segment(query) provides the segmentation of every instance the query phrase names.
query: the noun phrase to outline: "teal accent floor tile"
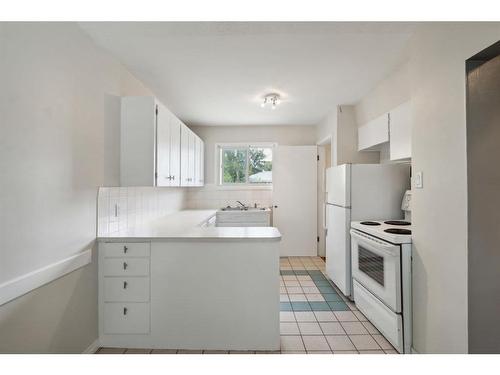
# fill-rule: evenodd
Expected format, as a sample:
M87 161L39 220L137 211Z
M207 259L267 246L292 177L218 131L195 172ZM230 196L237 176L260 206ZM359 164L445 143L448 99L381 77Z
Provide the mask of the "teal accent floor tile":
M280 311L292 311L292 307L290 302L280 302Z
M309 302L310 305L312 310L315 311L330 311L331 307L329 306L327 302Z
M307 272L311 275L319 275L323 276L323 273L321 271L317 270L310 270Z
M343 302L328 302L328 304L333 311L346 311L350 310L348 306Z
M294 271L292 270L283 270L279 272L281 273L279 274L284 275L294 275Z
M330 294L335 293L335 290L330 286L319 286L318 288L320 292L320 293L325 294Z
M311 308L308 302L291 302L292 307L293 311L311 311Z
M318 280L313 279L313 280L317 287L322 286L326 286L331 287L331 285L326 279Z
M294 271L295 273L295 275L308 275L308 271L304 270L298 270Z
M335 293L324 293L322 295L325 300L325 301L330 302L343 302L342 298L337 294Z

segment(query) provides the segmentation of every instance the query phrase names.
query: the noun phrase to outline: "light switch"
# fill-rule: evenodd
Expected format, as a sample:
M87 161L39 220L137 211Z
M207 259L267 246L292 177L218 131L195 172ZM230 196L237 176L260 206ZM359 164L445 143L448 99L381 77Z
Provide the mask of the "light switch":
M415 188L419 188L419 189L423 188L423 172L421 171L417 172L416 171L414 178L414 184Z

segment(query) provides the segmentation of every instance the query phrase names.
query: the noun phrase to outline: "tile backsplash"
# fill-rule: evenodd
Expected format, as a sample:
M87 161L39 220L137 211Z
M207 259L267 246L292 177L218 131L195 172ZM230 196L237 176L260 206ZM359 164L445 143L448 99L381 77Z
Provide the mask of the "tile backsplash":
M252 206L257 203L259 207L268 207L272 206L272 189L253 189L233 187L226 188L212 184L208 184L203 187L197 188L189 188L187 192L186 203L186 208L191 209L215 209L228 206L228 205L233 206L237 205L236 201L238 200L247 205Z
M133 187L100 187L98 193L98 236L102 236L139 225L146 222L169 214L183 209L186 205L186 189L178 188Z

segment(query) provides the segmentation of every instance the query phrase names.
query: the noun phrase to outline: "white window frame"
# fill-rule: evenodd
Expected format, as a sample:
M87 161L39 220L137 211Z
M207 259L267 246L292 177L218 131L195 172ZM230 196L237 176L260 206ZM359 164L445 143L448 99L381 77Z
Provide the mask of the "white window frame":
M249 189L272 190L273 183L248 183L249 158L249 154L247 151L246 170L245 180L248 182L240 183L222 183L222 170L223 168L221 154L221 149L229 149L244 148L248 149L251 147L259 148L259 147L272 149L273 161L274 164L274 154L277 143L267 142L246 142L242 143L215 143L215 180L217 183L218 188L225 189Z

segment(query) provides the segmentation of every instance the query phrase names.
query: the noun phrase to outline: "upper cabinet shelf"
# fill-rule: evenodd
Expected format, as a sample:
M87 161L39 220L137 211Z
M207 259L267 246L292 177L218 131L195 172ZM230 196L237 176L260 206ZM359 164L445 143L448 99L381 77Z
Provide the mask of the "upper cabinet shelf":
M403 161L411 159L411 105L409 100L390 111L363 125L358 128L358 151L380 151L383 146L389 144L390 156L390 161Z
M154 97L123 97L121 104L120 165L120 176L121 186L150 186L167 187L190 186L204 186L204 142Z

